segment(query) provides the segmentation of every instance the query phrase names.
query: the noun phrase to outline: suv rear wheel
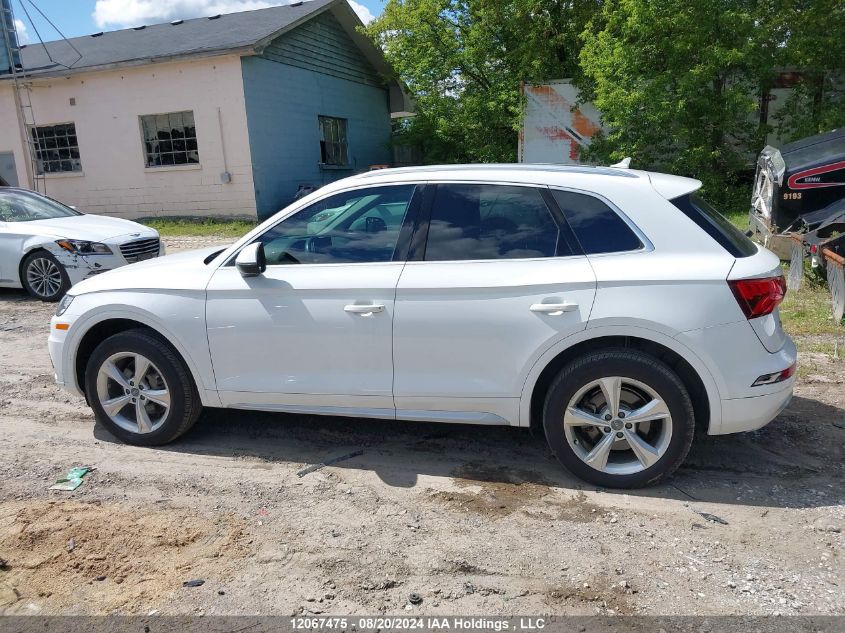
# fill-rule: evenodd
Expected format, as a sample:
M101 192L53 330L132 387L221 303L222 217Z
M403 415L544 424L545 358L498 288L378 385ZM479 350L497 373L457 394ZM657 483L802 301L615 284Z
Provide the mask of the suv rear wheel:
M114 435L127 443L148 446L165 444L174 440L186 432L195 422L201 411L201 403L191 375L181 358L167 345L150 331L138 329L116 334L106 339L95 348L87 365L85 377L86 394L98 421Z
M660 360L638 351L625 349L612 349L588 353L564 367L548 391L545 402L543 420L546 437L552 450L561 463L580 478L602 487L633 488L654 484L674 472L684 460L692 443L695 427L693 407L687 391L677 374Z

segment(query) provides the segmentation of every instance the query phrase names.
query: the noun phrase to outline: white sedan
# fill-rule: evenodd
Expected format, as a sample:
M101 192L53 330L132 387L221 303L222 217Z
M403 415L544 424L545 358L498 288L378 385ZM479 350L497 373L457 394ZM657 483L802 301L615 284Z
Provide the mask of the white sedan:
M157 231L126 219L83 214L54 200L28 190L0 187L0 287L24 288L35 298L45 301L58 301L71 286L84 279L127 264L159 256L163 249Z
M544 431L552 451L574 474L600 486L639 487L664 479L682 463L697 433L725 434L756 429L770 422L791 399L797 349L781 327L777 308L786 291L777 256L753 243L696 195L698 180L626 169L513 165L425 167L376 171L337 181L296 202L229 247L185 253L131 266L82 282L62 300L52 321L49 348L59 384L86 397L99 422L117 437L134 444L159 445L175 439L192 427L203 406L486 425L533 427Z

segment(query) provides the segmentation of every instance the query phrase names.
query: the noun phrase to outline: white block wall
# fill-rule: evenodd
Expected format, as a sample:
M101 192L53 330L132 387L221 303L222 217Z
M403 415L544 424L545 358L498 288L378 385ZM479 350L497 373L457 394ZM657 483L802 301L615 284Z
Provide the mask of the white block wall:
M66 77L35 80L31 95L37 125L75 122L83 172L46 175L46 194L86 212L132 218L169 215L230 216L255 216L256 208L240 58L231 56L153 64L140 67L70 75ZM200 165L146 168L139 119L140 115L168 113L193 110L197 130ZM0 81L0 152L13 151L20 185L28 184L26 168L27 154L22 144L16 117L13 85ZM223 150L224 143L228 169L232 176L230 184L221 183L220 173L224 171ZM222 127L218 121L218 107L221 111Z

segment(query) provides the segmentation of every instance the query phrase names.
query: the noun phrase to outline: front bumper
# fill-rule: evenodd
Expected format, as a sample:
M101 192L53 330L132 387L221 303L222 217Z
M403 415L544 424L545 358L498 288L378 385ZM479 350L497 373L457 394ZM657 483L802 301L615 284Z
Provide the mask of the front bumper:
M72 393L80 396L84 395L74 376L67 374L73 370L68 366L69 362L65 355L67 338L69 330L61 330L56 328L56 324L67 324L72 327L73 319L64 315L60 317L53 316L50 323L50 331L48 339L48 351L54 370L54 376L56 383Z
M147 253L141 256L128 259L122 254L121 247L127 243L126 238L120 237L105 242L112 250L112 254L83 255L70 253L59 247L52 245L48 248L64 268L72 286L88 278L133 263L147 259L163 256L165 252L164 243L160 240L157 252Z
M127 262L121 257L116 255L103 255L89 256L65 254L59 260L64 267L72 286L83 280L104 272L126 265Z

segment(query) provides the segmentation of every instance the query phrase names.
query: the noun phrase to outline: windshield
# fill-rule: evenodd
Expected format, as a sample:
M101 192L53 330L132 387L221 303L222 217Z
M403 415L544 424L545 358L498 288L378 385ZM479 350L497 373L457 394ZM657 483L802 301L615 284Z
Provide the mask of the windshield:
M7 222L20 222L60 218L80 215L82 214L53 200L42 196L22 191L0 189L0 221Z

